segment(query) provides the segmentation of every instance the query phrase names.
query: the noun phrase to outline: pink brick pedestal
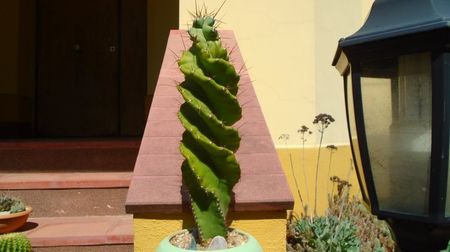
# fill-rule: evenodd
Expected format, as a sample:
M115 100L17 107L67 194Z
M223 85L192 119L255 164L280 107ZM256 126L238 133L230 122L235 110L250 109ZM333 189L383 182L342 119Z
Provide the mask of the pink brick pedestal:
M126 205L127 212L136 215L154 213L176 213L189 212L186 201L188 197L182 193L181 165L183 158L179 152L179 143L184 130L179 121L176 114L183 101L181 96L176 89L176 85L184 79L177 66L177 58L185 48L190 46L189 37L185 31L172 30L170 34L165 55L150 111L144 135L139 152L127 198ZM231 211L235 214L250 212L285 211L293 208L293 198L289 189L270 135L254 90L235 40L234 35L231 31L221 31L220 34L224 45L230 52L232 49L231 59L237 70L242 69L238 97L240 103L243 109L243 118L233 126L239 129L242 139L240 148L237 152L237 156L242 172L240 181L234 189L235 196Z

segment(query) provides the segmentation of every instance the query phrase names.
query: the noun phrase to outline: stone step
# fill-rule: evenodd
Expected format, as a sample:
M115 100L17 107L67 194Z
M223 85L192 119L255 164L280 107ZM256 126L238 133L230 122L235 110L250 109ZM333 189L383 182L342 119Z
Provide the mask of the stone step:
M18 190L41 189L58 189L81 188L128 188L132 176L132 172L68 172L48 173L44 173L0 173L0 190Z
M42 247L76 246L97 245L128 244L133 244L133 220L132 215L119 215L117 216L95 216L73 217L52 217L30 218L25 225L19 231L23 232L30 238L33 248Z
M0 169L2 173L11 172L17 173L30 172L55 172L110 171L132 171L135 163L140 143L141 138L114 138L110 139L36 139L14 140L6 140L0 142Z

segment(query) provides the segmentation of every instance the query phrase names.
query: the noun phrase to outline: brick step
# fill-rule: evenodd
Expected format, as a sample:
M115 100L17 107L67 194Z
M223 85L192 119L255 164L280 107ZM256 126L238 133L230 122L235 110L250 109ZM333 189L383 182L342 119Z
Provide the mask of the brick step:
M4 194L20 198L28 205L32 207L33 211L30 217L61 217L84 216L120 215L125 215L125 201L128 188L88 188L86 189L57 189L47 190L43 189L35 190L0 190L0 195Z
M129 244L133 244L133 220L132 215L120 215L116 216L95 216L73 217L53 217L31 218L28 221L19 231L23 232L30 238L33 248L46 247L100 245Z
M0 173L0 190L17 190L40 189L58 189L81 188L128 188L132 176L132 172L63 172L59 172L57 173Z
M56 172L63 171L67 172L71 171L75 172L90 171L132 171L135 163L140 143L140 138L115 138L111 139L37 139L15 140L8 140L0 142L0 168L1 172L12 172L16 173L29 172Z

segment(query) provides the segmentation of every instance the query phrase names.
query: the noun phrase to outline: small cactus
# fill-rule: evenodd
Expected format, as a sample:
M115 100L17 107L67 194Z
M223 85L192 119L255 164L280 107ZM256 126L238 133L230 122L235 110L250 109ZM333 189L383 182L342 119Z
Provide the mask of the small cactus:
M6 234L0 235L0 251L3 252L30 252L31 250L31 245L30 241L24 234L20 233L10 233Z
M20 212L25 211L26 208L24 203L19 199L13 197L9 197L4 195L0 195L0 212L5 212L16 213Z
M180 146L180 150L185 159L182 165L183 180L189 191L193 213L202 240L210 239L216 236L227 236L226 218L232 196L232 190L240 177L240 168L234 153L239 147L241 139L237 130L231 126L241 118L242 109L237 99L239 76L229 59L227 50L223 47L218 33L215 26L214 14L202 13L196 13L192 26L188 31L193 44L188 50L184 51L178 62L179 68L186 78L177 88L185 100L179 109L178 116L185 130Z

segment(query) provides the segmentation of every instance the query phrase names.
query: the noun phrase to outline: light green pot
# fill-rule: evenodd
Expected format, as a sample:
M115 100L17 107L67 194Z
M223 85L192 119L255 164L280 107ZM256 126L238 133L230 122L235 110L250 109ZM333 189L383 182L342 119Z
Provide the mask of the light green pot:
M247 242L241 246L227 249L215 250L213 251L220 252L263 252L263 249L255 238L247 233L237 230L238 232L247 236L248 238ZM175 246L170 243L170 239L175 235L180 232L183 232L183 230L168 236L160 242L159 246L156 250L156 252L180 252L193 251L191 250L187 250L179 248Z

